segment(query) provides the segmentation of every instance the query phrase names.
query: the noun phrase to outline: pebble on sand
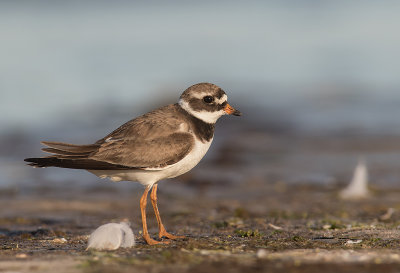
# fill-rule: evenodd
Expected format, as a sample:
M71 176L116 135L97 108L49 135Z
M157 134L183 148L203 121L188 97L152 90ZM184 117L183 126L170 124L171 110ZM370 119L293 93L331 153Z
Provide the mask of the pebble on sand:
M129 226L129 223L125 222L119 223L109 223L101 226L96 229L89 237L87 249L108 250L115 250L121 247L126 248L134 246L135 244L134 234Z

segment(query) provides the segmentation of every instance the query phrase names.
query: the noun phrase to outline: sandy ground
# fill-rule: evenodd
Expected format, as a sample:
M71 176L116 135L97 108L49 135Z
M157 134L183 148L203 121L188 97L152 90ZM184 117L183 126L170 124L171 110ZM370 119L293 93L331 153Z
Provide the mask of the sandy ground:
M380 220L390 206L399 210L400 191L375 191L371 199L358 201L342 201L337 198L337 189L324 186L294 185L288 187L281 183L267 184L262 181L247 181L242 190L259 189L250 198L240 199L238 190L230 190L230 197L211 196L208 192L223 191L224 186L209 186L205 194L194 196L196 190L183 183L160 184L159 196L161 213L168 230L174 233L186 235L186 239L174 241L167 245L153 246L146 245L140 235L140 216L138 207L141 190L135 187L131 192L122 193L104 188L94 189L90 195L83 193L70 196L49 190L41 195L15 196L3 195L0 203L2 210L0 221L1 227L1 237L0 272L130 272L134 268L136 272L217 272L224 269L233 272L289 271L294 272L336 272L339 268L341 272L397 272L400 267L400 215L395 212L389 219ZM100 224L119 221L129 216L138 244L133 248L114 251L85 251L88 234ZM149 206L150 232L156 237L156 223ZM186 194L182 194L182 188L186 188Z
M123 184L100 181L93 176L93 185L80 187L77 181L55 184L39 175L50 170L35 170L30 176L36 181L32 187L6 188L0 191L0 272L133 272L214 272L322 272L400 272L400 196L397 154L397 137L375 138L301 138L265 135L246 131L246 145L232 138L228 141L216 143L219 152L195 170L177 181L159 182L159 209L168 232L188 236L167 245L147 246L140 235L141 227L139 200L143 190L138 184L127 187ZM137 240L136 247L114 251L85 251L88 235L101 224L120 221L128 217ZM359 154L366 156L371 174L371 197L364 200L346 201L338 199L338 192L349 181ZM148 211L150 232L155 239L157 235L156 221L149 202ZM396 209L392 216L381 218L390 208Z

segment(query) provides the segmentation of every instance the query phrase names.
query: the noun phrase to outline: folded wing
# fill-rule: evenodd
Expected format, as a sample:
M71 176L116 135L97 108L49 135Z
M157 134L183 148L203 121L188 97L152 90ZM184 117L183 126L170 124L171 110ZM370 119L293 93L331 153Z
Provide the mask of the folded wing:
M35 167L55 167L94 170L148 169L149 170L166 168L170 165L176 163L186 156L190 151L194 144L194 136L181 128L187 128L187 126L182 126L182 122L174 118L173 111L164 111L169 110L165 108L163 112L156 110L136 119L130 121L120 127L104 138L93 144L87 145L78 145L56 142L41 142L48 147L41 149L53 155L41 158L30 158L24 159Z

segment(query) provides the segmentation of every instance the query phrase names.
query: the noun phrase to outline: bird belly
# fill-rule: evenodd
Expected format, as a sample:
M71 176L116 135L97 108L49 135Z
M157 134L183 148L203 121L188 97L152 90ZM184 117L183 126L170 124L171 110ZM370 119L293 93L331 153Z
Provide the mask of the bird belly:
M166 178L171 178L179 176L189 171L196 166L205 155L207 152L211 144L213 139L212 138L209 142L203 143L200 141L196 140L193 148L191 152L178 162L172 165L168 168L169 174Z
M124 181L135 181L141 183L142 185L149 186L154 184L163 179L176 177L185 173L189 171L199 163L199 162L204 156L208 150L212 142L212 138L209 142L203 143L200 141L196 140L192 151L181 160L176 163L172 165L161 168L150 168L142 170L87 170L101 178L108 178L115 182Z

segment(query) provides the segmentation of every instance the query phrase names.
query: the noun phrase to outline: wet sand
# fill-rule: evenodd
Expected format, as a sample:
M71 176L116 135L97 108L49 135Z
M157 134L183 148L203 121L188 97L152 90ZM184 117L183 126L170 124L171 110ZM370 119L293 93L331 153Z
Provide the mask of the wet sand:
M400 216L396 213L388 220L379 220L389 207L399 208L400 191L376 191L372 199L361 201L338 201L335 188L307 185L286 187L282 184L264 184L260 181L247 181L243 186L248 189L257 189L263 192L246 199L211 197L206 194L197 197L174 194L176 187L186 187L177 184L170 187L166 183L160 186L160 209L167 229L173 233L187 235L186 239L174 241L168 245L148 246L140 236L139 191L134 191L122 197L117 193L92 193L90 197L82 196L68 196L60 197L58 193L47 193L40 197L3 197L1 201L1 246L0 267L3 272L54 272L55 268L59 272L130 272L134 267L137 272L217 272L221 270L258 272L268 270L302 272L338 271L349 272L381 271L396 272L400 265ZM119 221L129 216L138 244L133 248L114 251L85 251L88 234L100 224ZM150 231L156 238L156 223L149 207ZM210 190L224 191L224 187L211 186Z
M140 235L141 225L139 203L143 188L135 184L106 182L93 177L89 184L66 180L59 184L42 176L49 170L36 170L35 182L32 186L3 188L0 192L0 239L1 245L0 272L132 272L192 272L260 272L264 271L275 272L397 272L400 267L400 191L396 183L398 177L396 161L398 146L396 136L352 137L308 137L279 134L266 134L246 130L246 142L238 141L240 135L217 142L215 152L193 171L177 180L159 182L159 208L167 230L174 234L187 235L186 239L174 241L167 245L147 246ZM120 221L128 217L137 240L136 247L114 251L85 251L88 235L101 224ZM359 154L367 158L371 176L371 197L364 200L346 201L338 199L338 192L350 179ZM148 206L149 228L153 237L157 236L156 222L149 202ZM388 219L382 217L390 207L396 210Z
M121 197L117 192L105 194L102 190L90 194L60 197L59 193L48 192L42 196L3 197L1 201L1 246L0 267L3 272L54 272L55 267L58 272L129 272L134 268L139 272L217 272L223 269L235 272L257 272L267 270L305 272L335 271L348 272L383 271L394 272L400 267L400 216L396 212L387 220L380 220L390 206L399 210L400 191L375 191L372 198L362 201L342 201L337 199L337 189L324 186L294 185L288 186L282 183L268 184L256 181L245 181L242 190L255 191L251 196L245 192L247 199L236 197L242 194L238 188L231 193L231 197L211 197L207 191L226 191L226 186L211 186L199 196L176 194L180 187L189 187L170 182L160 185L160 209L167 228L173 233L187 235L186 239L175 241L168 245L154 246L146 245L140 235L139 189ZM102 223L121 221L125 217L129 217L138 243L134 248L103 252L85 251L88 234ZM156 238L156 223L150 207L148 210L150 231ZM189 193L195 190L186 189Z

